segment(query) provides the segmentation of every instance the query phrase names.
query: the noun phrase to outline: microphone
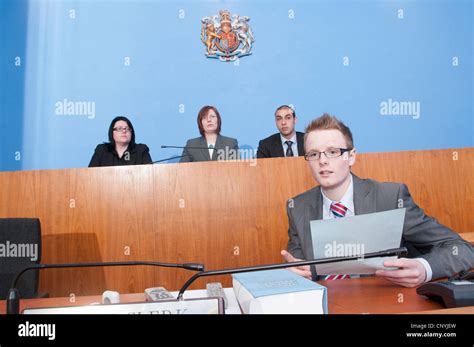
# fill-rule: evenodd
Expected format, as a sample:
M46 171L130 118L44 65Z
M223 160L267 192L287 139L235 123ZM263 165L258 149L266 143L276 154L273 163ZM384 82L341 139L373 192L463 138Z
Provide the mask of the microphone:
M395 256L403 256L408 254L407 247L401 247L399 248L391 249L359 255L350 256L334 257L323 258L310 260L286 263L272 264L247 267L223 269L221 270L201 271L192 276L182 287L179 292L177 299L182 301L184 293L187 289L197 278L202 277L248 272L278 269L308 265L312 265L332 263L352 260L356 260L368 258Z
M161 148L168 148L185 149L201 149L205 150L214 149L215 151L216 147L215 146L211 147L199 147L185 146L187 147L179 146L173 146L161 145Z
M217 150L215 146L209 147L195 147L185 146L187 147L181 146L175 146L161 145L161 148L165 148L184 149L196 149L207 150L211 149L213 150ZM191 155L180 155L182 156L177 156L166 159L153 162L151 164L157 163L163 161L185 157L191 157Z
M166 267L181 268L192 271L198 271L203 272L205 268L203 264L197 263L184 263L180 264L176 263L169 263L146 261L128 261L124 262L100 262L78 263L48 264L36 264L28 265L18 272L14 279L10 290L9 291L7 299L7 314L19 314L20 302L20 297L18 289L16 289L17 282L23 273L29 270L38 269L36 270L55 268L71 268L94 267L124 266L135 266L139 265L150 266Z
M175 146L161 145L161 148L172 148L183 149L186 147L180 146Z
M161 148L165 148L182 149L198 149L207 150L211 149L216 150L215 146L211 147L192 147L186 146L188 147L181 146L177 146L161 145ZM161 162L179 158L186 157L191 157L191 155L180 155L182 156L177 156L161 160L150 163L153 164Z
M184 157L188 157L190 155L181 155L179 156L175 156L168 158L155 161L149 163L149 164L153 164L157 163L164 162L174 159L176 159Z

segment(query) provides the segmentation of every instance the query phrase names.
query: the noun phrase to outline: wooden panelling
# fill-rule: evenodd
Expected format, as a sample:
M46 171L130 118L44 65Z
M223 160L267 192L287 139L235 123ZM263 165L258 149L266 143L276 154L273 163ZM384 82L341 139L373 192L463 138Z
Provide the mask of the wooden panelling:
M285 204L288 199L316 185L304 158L274 158L248 162L215 162L38 171L0 172L0 217L37 217L41 220L43 236L43 263L66 262L148 260L168 262L203 262L207 269L213 269L281 262L279 251L286 247L288 226ZM428 213L459 233L474 232L474 149L463 149L360 154L352 171L360 177L407 183L414 200ZM128 293L139 292L148 287L164 286L171 290L177 290L192 273L182 270L139 267L69 270L46 270L41 273L40 291L49 292L51 296L89 295L98 294L107 289ZM229 276L206 280L220 280L227 286L231 284ZM198 281L193 287L203 287L204 283Z

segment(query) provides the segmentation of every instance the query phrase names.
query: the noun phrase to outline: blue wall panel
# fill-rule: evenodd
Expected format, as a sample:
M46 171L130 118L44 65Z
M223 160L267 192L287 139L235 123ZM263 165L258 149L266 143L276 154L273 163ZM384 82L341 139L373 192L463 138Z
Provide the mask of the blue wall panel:
M358 152L391 151L474 146L472 70L473 12L471 1L348 1L85 1L21 1L5 0L0 3L1 47L0 53L1 151L0 170L19 170L80 167L87 166L96 144L107 140L107 129L111 119L118 115L128 116L134 124L138 141L149 145L154 160L181 154L179 150L161 149L160 144L184 145L187 139L198 136L196 118L199 108L207 104L216 105L223 118L222 134L239 139L240 146L257 150L258 140L276 132L272 113L280 104L293 104L298 115L298 130L302 130L309 121L324 112L335 114L352 128ZM252 55L240 59L237 65L204 57L205 48L200 39L202 17L214 15L223 9L248 17L255 37ZM95 114L62 115L57 113L57 103L66 100L74 102L84 101L95 107ZM420 114L402 115L383 115L381 104L390 102L411 102L419 106ZM16 56L21 57L22 66L14 66ZM124 64L126 57L130 57L130 66Z

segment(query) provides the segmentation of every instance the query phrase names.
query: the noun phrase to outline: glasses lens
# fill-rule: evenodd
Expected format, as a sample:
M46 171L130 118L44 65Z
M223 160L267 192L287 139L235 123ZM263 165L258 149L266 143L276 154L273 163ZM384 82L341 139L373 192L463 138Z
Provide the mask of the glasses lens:
M341 155L341 150L337 148L334 148L327 150L325 153L328 158L333 158L337 157Z
M125 132L129 132L132 130L128 127L117 127L119 128L114 128L115 131L120 132L127 131Z
M305 155L306 160L309 161L317 160L319 156L319 153L317 152L310 152Z

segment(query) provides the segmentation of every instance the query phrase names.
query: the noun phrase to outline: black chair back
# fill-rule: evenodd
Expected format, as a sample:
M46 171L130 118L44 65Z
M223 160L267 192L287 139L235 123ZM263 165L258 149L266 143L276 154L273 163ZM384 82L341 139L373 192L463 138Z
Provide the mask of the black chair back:
M33 264L39 264L41 261L41 229L39 219L25 218L0 218L0 300L6 299L8 292L17 273L24 267ZM34 297L38 294L39 270L27 270L20 278L17 284L17 289L19 289L21 298L30 298Z

